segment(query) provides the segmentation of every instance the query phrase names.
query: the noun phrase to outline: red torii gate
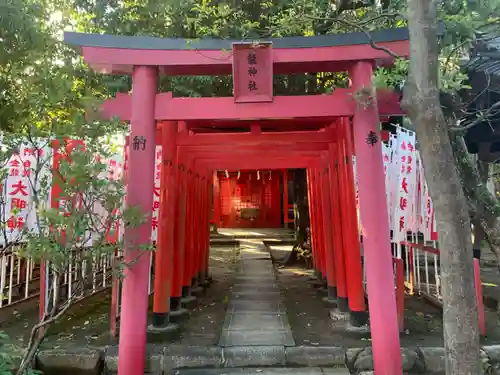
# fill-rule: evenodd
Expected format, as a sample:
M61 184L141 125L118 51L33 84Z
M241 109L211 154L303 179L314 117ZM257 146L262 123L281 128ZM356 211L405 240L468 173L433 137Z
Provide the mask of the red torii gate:
M275 39L270 43L243 43L219 40L202 40L193 44L186 40L65 33L66 42L80 47L86 62L97 71L132 75L133 91L131 95L119 94L115 99L106 101L102 113L108 117L116 116L131 123L127 204L141 207L146 212L151 211L154 173L156 121L171 121L162 129L163 163L159 238L156 265L155 293L162 296L155 299L155 320L152 329L161 330L172 305L177 308L183 295L188 296L190 286L206 283L207 279L209 237L208 226L212 170L221 168L238 169L307 168L315 266L327 280L331 295L347 302L352 311L362 311L365 305L358 300L360 277L359 241L354 215L349 214L340 221L340 212L353 212L352 166L347 161L353 150L350 134L352 130L356 154L360 204L375 372L392 375L401 373L401 364L383 167L380 141L379 116L401 115L397 93L371 91L371 83L374 65L392 64L392 59L383 50L371 48L372 41L403 57L409 56L408 35L406 28L373 32L371 42L364 33ZM235 151L210 154L209 150L184 150L201 135L188 135L189 121L212 120L241 121L241 126L248 126L248 121L291 119L325 119L325 125L333 123L337 135L329 144L327 150L293 151L298 155L282 158L279 152L267 151L266 158L243 151L235 160ZM137 229L125 228L125 261L139 259L125 274L123 285L118 374L123 375L143 374L147 319L149 259L139 256L141 246L150 242L151 223L150 219ZM171 93L157 93L156 84L158 73L173 75L231 74L233 72L235 98L174 98ZM349 71L350 88L338 88L330 95L272 96L272 72L280 74L325 71ZM264 61L257 71L254 67L247 87L243 79L247 52L251 64L257 55ZM269 142L266 134L253 131L256 150L268 147L258 141L259 137ZM358 105L356 99L359 93L368 93L366 105ZM186 121L177 132L174 121ZM201 235L193 236L192 228L195 224ZM241 135L231 134L231 143ZM277 140L287 134L273 136ZM254 141L241 138L242 143Z

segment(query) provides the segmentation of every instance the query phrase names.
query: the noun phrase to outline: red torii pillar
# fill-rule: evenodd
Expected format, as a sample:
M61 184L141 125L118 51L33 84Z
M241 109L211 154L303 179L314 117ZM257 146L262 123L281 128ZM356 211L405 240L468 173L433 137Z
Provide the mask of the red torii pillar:
M289 199L288 194L288 170L283 170L283 218L283 222L284 228L288 228L288 203Z
M322 283L317 291L327 293L329 283L336 283L334 274L331 267L328 267L328 263L329 255L327 255L329 248L327 241L327 227L326 229L327 222L325 215L324 204L325 206L323 181L322 177L325 167L323 158L321 158L320 165L312 170L313 178L313 184L315 203L315 208L319 232L318 241L320 252L320 259L322 279Z
M202 241L202 251L200 255L201 262L200 265L200 284L206 286L212 281L209 272L209 261L210 239L210 233L209 220L211 216L211 213L216 211L211 207L216 202L210 199L210 197L213 196L212 189L215 189L215 184L212 179L214 172L211 171L205 175L205 185L201 187L204 189L205 203L205 208L204 212L205 218L205 224L204 231L204 235ZM218 186L218 180L217 183Z
M195 259L195 251L198 233L196 226L196 215L199 209L199 202L196 195L197 173L194 168L194 161L186 157L187 168L185 192L186 196L185 205L186 209L184 231L184 247L183 264L184 268L182 280L181 299L182 308L189 308L193 306L196 301L196 297L191 294L191 291L194 277L193 270Z
M186 188L186 202L185 206L186 208L184 232L184 269L182 283L182 303L184 307L192 302L194 297L190 293L192 281L192 265L194 261L194 244L196 240L195 225L194 221L197 202L196 200L195 191L196 181L192 161L187 161L187 172L186 177L187 181Z
M133 70L132 77L131 132L131 142L128 175L127 200L128 206L136 206L148 215L146 219L139 227L133 228L125 225L124 240L124 261L133 264L124 270L124 276L122 292L121 317L119 340L119 352L118 373L122 375L135 375L144 373L147 318L148 304L148 291L150 264L148 256L143 256L141 247L150 245L151 237L151 211L153 204L154 174L156 138L155 133L155 107L157 76L157 68L149 66L136 66Z
M316 208L316 199L314 177L314 168L308 168L307 171L308 195L308 201L310 217L311 233L311 242L313 258L313 261L315 265L315 273L319 282L314 284L318 286L323 285L323 276L322 272L320 242L320 231L319 224L317 216L318 212Z
M325 264L324 234L323 217L321 207L321 200L319 188L318 174L317 168L311 169L312 185L312 192L313 196L312 203L317 226L316 225L317 249L318 259L320 275L321 275L321 281L323 285L327 285L327 274Z
M329 178L331 172L335 167L326 157L325 166L326 166L320 175L322 202L322 208L324 220L323 229L324 227L325 249L325 266L327 273L327 295L323 300L330 305L334 305L337 303L336 299L339 294L340 288L344 282L342 271L339 267L337 256L340 250L335 242L337 235L335 224L339 219L333 215L331 208L333 203L336 198L331 189Z
M346 284L349 310L351 314L352 322L357 326L366 324L367 320L365 308L365 298L363 282L363 274L360 251L360 242L357 221L357 217L355 197L355 190L352 161L353 152L352 139L352 130L350 120L345 118L337 123L338 145L338 153L339 166L338 170L339 186L340 190L339 199L342 215L342 222L345 266L346 272Z
M193 260L191 270L192 279L191 288L191 295L197 295L203 292L203 283L201 279L201 258L203 242L203 238L205 234L205 225L206 225L205 204L204 183L205 177L202 173L202 169L196 169L194 189L195 189L195 202L197 202L197 206L194 211L193 215L194 231L195 235L194 239Z
M209 284L209 262L210 228L210 220L212 211L210 202L212 183L211 177L213 172L207 173L206 170L202 177L200 189L201 187L202 204L201 219L202 223L200 228L202 233L200 243L199 263L198 274L198 285L203 286Z
M188 317L188 311L182 307L182 292L184 268L185 229L186 219L186 199L187 169L185 165L185 159L182 156L180 148L178 145L176 155L177 175L178 177L176 187L177 194L175 206L174 235L174 244L173 271L171 287L170 310L170 317L171 321L176 322L182 321ZM178 134L187 132L185 123L178 123Z
M221 220L220 193L220 188L219 181L217 173L217 171L213 171L213 204L212 219L217 227L221 226L220 218Z
M307 183L308 205L309 214L310 222L310 236L312 256L314 270L317 281L322 282L323 277L321 273L321 267L319 246L318 235L317 231L318 227L316 215L317 212L314 208L315 202L314 204L313 181L312 172L311 168L307 168Z
M195 201L197 204L195 210L193 214L193 223L195 235L194 240L193 256L193 260L191 270L192 279L191 284L191 292L198 287L199 264L201 247L202 237L204 234L202 230L202 227L204 219L203 212L204 208L203 203L203 195L201 190L202 178L198 169L196 169L194 188L195 192Z
M341 211L340 204L341 197L339 193L339 188L338 167L339 161L336 152L338 148L338 136L335 142L329 144L328 158L330 163L330 167L328 176L329 178L329 191L331 198L328 208L332 218L333 243L334 245L334 260L337 283L336 288L336 295L331 294L330 299L337 299L339 310L343 313L348 312L347 303L346 272L344 255L345 251L343 240L342 226L343 212ZM333 301L327 300L326 302L330 303Z
M196 159L193 160L194 170L196 170L195 176L196 180L193 184L195 190L194 197L194 201L196 205L194 209L193 225L194 243L193 262L191 263L192 285L191 294L201 294L206 286L210 283L208 268L208 261L210 241L210 220L212 216L211 209L209 205L209 197L211 197L214 174L212 170L207 171L203 156L201 156L201 162Z
M179 326L170 322L170 308L171 286L173 281L174 237L175 210L177 179L176 181L177 170L177 166L174 164L177 150L176 144L177 124L173 122L160 123L162 152L160 195L160 212L157 248L155 256L154 301L153 307L152 326L148 327L148 332L164 335L175 335L179 328Z
M402 375L398 321L394 285L394 278L386 197L384 172L380 136L379 118L375 94L372 88L373 61L363 61L355 64L350 73L353 88L355 92L364 91L370 102L366 106L362 105L357 106L353 119L354 137L356 156L357 171L359 182L360 215L363 228L364 258L366 266L366 273L374 366L375 373L387 375Z

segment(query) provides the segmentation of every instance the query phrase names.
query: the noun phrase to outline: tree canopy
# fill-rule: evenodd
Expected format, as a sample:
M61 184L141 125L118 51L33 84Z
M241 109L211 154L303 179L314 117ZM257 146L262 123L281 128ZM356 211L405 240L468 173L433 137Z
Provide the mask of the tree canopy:
M270 1L254 0L124 0L60 0L56 1L40 0L0 0L0 128L9 131L25 131L30 127L46 128L71 126L76 122L81 123L82 110L92 104L91 98L100 98L131 89L130 77L121 76L100 76L93 73L83 65L77 53L61 42L62 30L123 35L143 35L197 39L207 37L257 40L272 37L321 35L351 31L369 32L376 29L406 26L406 1L400 0L387 1L291 0ZM445 80L443 85L446 89L457 75L459 58L466 54L478 31L490 29L499 25L500 4L498 0L456 0L440 2L440 19L444 21L446 29L441 42ZM299 74L275 77L275 93L286 95L329 92L332 88L348 84L343 73L312 72L308 74ZM180 96L230 96L232 92L230 76L210 77L162 77L160 90L170 90ZM399 86L406 70L398 65L396 72L384 71L381 83Z
M435 40L420 44L430 51L439 40L439 78L437 84L428 87L453 95L467 91L467 77L461 69L461 60L466 59L473 43L489 33L500 29L500 0L450 0L435 2L420 0L139 0L0 0L0 131L16 135L27 135L33 138L70 136L91 140L97 139L98 135L111 134L118 124L98 123L84 116L99 100L131 89L130 76L100 76L86 67L78 53L61 41L63 30L121 35L141 35L190 38L194 43L202 37L256 40L275 37L320 35L359 31L369 36L372 30L406 26L419 19L415 15L422 4L432 14L437 3L437 16L424 19L434 27L438 19L442 21L444 32ZM450 137L455 159L469 205L469 213L484 230L492 246L500 258L500 210L497 199L486 193L476 168L462 146L462 132L454 132ZM328 92L337 87L344 87L349 83L345 73L311 72L305 73L275 76L275 94L287 95ZM229 76L163 77L160 81L160 91L172 91L177 96L232 96L232 82ZM376 85L401 88L408 78L408 62L398 59L394 67L377 70L375 80ZM435 122L442 134L449 134L442 126L459 127L464 108L458 105L447 112L446 122L440 116ZM427 119L414 115L419 125L418 134L432 134L425 128ZM81 168L75 171L92 176L91 169ZM443 257L449 268L453 272L451 258ZM455 257L453 266L459 267L462 258ZM443 105L438 97L433 97L432 104ZM426 88L429 80L421 76L420 81ZM415 89L415 93L427 100L423 92ZM419 108L419 113L424 115L429 108ZM451 251L453 242L443 241ZM450 319L450 327L461 319ZM410 64L415 69L421 59ZM413 13L413 20L408 17L408 10ZM466 259L465 248L460 254ZM414 56L422 51L412 50ZM450 340L452 349L458 347ZM414 34L419 31L418 27L413 29Z

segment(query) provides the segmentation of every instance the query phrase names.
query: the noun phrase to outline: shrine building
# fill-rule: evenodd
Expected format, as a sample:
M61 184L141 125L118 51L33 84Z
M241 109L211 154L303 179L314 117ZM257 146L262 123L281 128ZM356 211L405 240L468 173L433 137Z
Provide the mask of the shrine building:
M169 321L178 310L182 296L191 288L204 286L208 281L209 223L214 222L221 227L282 227L291 220L287 185L294 169L306 169L314 267L327 284L329 295L354 316L369 313L375 373L391 375L401 374L400 345L381 144L380 123L392 116L402 116L398 93L371 87L374 68L393 64L393 59L384 49L404 58L409 55L408 30L401 28L373 32L371 41L362 33L272 39L253 42L209 39L193 41L183 39L65 33L65 42L77 48L90 68L105 74L132 75L132 91L107 100L102 107L102 117L110 119L115 117L130 123L127 169L127 203L149 213L153 205L155 150L157 143L162 146L160 217L155 266L153 320L148 322L149 259L138 255L140 246L151 243L151 217L138 228L125 228L125 261L137 260L125 273L121 297L118 375L143 375L147 329L168 329ZM346 72L349 77L349 87L335 88L330 94L282 96L273 94L274 75L309 72ZM210 75L233 75L233 97L176 97L170 92L157 92L159 75L179 76ZM360 249L352 159L355 154L359 186L359 211L363 229L363 255ZM363 283L362 258L366 268L366 291ZM367 295L369 310L364 302Z

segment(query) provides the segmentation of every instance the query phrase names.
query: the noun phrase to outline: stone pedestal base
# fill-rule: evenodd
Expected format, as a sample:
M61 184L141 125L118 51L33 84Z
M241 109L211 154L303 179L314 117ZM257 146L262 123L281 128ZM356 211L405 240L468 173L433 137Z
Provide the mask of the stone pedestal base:
M316 279L313 279L306 281L306 283L313 287L318 288L323 287L324 283L322 281L315 278Z
M322 302L328 307L337 307L337 300L332 298L328 296L322 298Z
M319 287L318 289L317 287L317 292L322 295L324 295L328 294L328 289L325 287Z
M340 311L339 309L335 308L330 310L330 319L334 321L339 321L350 322L350 314L347 312Z
M351 318L350 322L353 326L360 327L370 324L369 323L369 315L367 311L352 311L350 312Z
M188 310L184 308L182 308L175 310L171 311L169 317L171 322L176 323L181 323L189 319L189 314Z
M181 298L181 304L183 308L188 309L190 309L195 308L198 302L196 297L194 296L187 296Z
M204 279L203 284L205 287L209 287L213 282L213 278L209 275L207 275Z
M198 287L193 287L191 290L191 294L194 296L200 296L204 294L206 289L200 286L196 286Z
M173 323L169 323L165 326L156 327L150 324L147 328L147 338L148 342L164 342L173 341L177 340L180 336L180 325Z
M343 312L350 312L348 303L348 299L345 297L337 297L338 307L339 310Z
M366 325L358 326L354 325L350 322L348 322L345 328L346 333L347 332L354 333L359 333L363 334L370 333L370 329L369 325L365 324Z

